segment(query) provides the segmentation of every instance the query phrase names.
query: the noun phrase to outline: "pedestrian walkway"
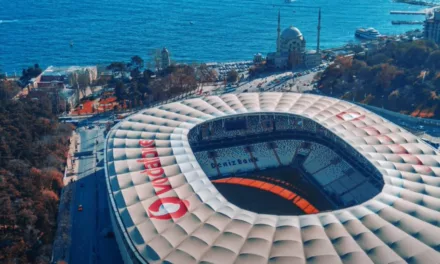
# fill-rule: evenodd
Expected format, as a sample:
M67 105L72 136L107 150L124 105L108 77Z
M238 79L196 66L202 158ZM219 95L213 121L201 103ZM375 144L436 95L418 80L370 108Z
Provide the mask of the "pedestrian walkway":
M80 142L80 137L74 130L70 139L70 143L64 177L63 179L64 187L61 192L60 199L59 210L57 220L58 221L56 235L53 246L52 263L56 263L59 261L69 259L70 246L71 242L71 231L72 225L71 221L72 203L72 198L75 191L75 181L77 180L78 168L78 162L75 162L74 157L74 153L79 150Z
M66 186L70 183L76 181L78 176L78 162L76 162L74 158L75 152L76 152L80 151L78 149L80 145L80 138L78 134L74 131L70 139L70 145L67 160L66 172L64 176L63 183L64 181L64 186Z

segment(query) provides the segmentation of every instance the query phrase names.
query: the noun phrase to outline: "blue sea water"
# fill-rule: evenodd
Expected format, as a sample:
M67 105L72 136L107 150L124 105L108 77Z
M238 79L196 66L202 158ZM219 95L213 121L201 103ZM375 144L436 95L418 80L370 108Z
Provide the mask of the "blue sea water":
M389 10L422 10L424 7L395 3L390 0L298 0L290 4L284 3L284 0L173 0L132 0L128 1L106 0L0 0L0 70L12 73L15 69L18 73L24 67L38 63L42 66L55 65L71 65L104 64L112 61L123 60L127 61L132 55L139 55L147 60L152 50L166 46L170 50L173 60L180 62L200 62L250 60L256 52L266 53L274 50L275 46L278 8L281 8L281 23L283 28L293 25L299 28L305 37L309 48L316 48L317 9L305 7L322 7L322 23L321 44L323 48L339 46L354 40L354 30L359 27L374 27L384 34L395 34L422 27L421 25L409 26L392 26L390 20L423 20L424 16L406 16L390 15Z

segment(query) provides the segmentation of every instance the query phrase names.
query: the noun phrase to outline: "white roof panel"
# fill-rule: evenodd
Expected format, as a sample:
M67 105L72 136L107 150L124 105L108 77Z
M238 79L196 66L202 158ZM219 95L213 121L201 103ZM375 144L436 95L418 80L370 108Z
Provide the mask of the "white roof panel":
M142 263L168 261L175 263L211 262L216 263L392 263L402 262L435 263L440 260L440 179L440 158L436 151L407 131L360 107L344 101L315 95L291 93L248 93L205 97L177 102L142 111L129 117L113 128L108 135L106 147L106 173L108 190L113 211L126 243ZM299 115L315 121L330 130L354 148L382 173L385 185L379 194L362 204L344 209L312 215L296 216L262 215L244 210L228 202L216 189L202 170L189 146L187 134L191 128L208 120L239 113L281 113Z

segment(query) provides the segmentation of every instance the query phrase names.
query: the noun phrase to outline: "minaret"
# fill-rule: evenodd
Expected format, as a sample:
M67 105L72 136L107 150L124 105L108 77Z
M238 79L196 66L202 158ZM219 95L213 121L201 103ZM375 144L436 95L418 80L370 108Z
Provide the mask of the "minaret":
M280 11L279 9L278 16L278 21L277 36L277 53L280 53L281 51L281 47L280 30L281 32L280 25Z
M161 65L162 69L166 69L170 64L170 59L168 50L164 47L161 53Z
M319 53L320 51L320 38L321 22L321 8L319 8L318 20L317 35L317 48L316 52Z

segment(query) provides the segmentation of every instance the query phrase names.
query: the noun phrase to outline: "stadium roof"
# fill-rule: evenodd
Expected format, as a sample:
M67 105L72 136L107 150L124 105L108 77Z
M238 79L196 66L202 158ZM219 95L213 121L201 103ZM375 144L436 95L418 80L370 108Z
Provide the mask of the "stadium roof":
M106 175L111 203L119 226L123 232L125 241L141 262L151 262L192 263L196 262L229 263L438 263L440 259L440 165L440 157L434 149L400 127L360 107L344 101L321 96L291 93L245 93L192 99L144 110L127 118L115 127L108 135L106 149ZM372 163L383 175L385 186L379 194L363 204L335 211L310 215L292 216L263 215L241 209L227 201L217 190L200 167L192 152L186 135L191 128L207 120L230 115L260 112L269 113L289 113L306 117L319 123L349 143Z

